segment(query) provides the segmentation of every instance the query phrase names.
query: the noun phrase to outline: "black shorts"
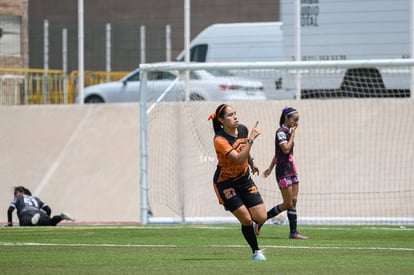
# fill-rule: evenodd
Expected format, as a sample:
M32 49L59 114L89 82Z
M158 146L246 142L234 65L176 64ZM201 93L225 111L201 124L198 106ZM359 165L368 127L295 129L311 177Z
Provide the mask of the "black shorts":
M33 216L39 211L29 210L21 213L19 217L19 225L22 226L32 226L32 224L31 220Z
M214 183L214 188L218 199L220 203L224 206L226 210L233 212L239 208L244 205L248 208L250 208L264 203L258 189L249 174L235 181L226 181L218 183Z

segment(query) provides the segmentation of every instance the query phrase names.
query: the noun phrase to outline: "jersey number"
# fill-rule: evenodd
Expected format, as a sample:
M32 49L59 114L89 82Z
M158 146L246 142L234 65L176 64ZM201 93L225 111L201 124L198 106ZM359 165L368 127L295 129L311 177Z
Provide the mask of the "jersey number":
M236 194L236 192L234 188L227 188L229 189L224 189L223 192L225 196L226 199L228 200L235 196Z
M24 203L27 205L29 205L34 207L39 208L39 206L36 200L32 197L25 197L24 199Z

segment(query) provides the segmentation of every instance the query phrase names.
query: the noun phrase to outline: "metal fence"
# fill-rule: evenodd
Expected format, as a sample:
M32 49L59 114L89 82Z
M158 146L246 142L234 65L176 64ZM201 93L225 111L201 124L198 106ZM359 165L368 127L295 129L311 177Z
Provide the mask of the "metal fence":
M25 69L20 69L0 68L0 105L20 105L43 104L74 104L77 94L78 72L73 70L70 74L66 74L61 70ZM88 86L109 81L115 81L121 79L128 72L114 72L92 71L86 71L84 75L84 80L85 86Z

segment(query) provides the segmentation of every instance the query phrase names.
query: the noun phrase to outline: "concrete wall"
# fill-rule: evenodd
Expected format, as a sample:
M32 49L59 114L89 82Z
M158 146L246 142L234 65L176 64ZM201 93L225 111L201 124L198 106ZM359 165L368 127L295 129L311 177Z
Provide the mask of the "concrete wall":
M293 105L300 111L301 117L295 148L296 159L301 179L301 188L298 207L301 217L414 217L414 192L412 187L414 182L414 102L409 99L349 99L351 100L232 102L240 121L250 128L258 119L262 134L255 142L252 152L262 172L268 165L274 150L273 140L281 110L284 106ZM13 196L13 186L24 185L50 205L54 213L65 211L74 215L79 222L138 222L140 218L140 163L139 104L128 104L0 107L0 210L0 222L6 222L6 211ZM216 163L212 142L213 133L211 122L207 121L208 115L214 111L219 102L174 103L160 104L148 116L148 161L149 203L155 217L178 217L182 212L188 217L232 217L218 205L212 187L212 178ZM254 177L268 208L282 200L273 176L268 178Z
M139 221L139 112L138 105L125 105L75 106L33 106L0 108L0 144L1 158L0 162L1 186L0 196L3 213L0 212L1 221L5 221L7 208L12 198L12 186L24 185L50 205L54 213L64 211L74 214L79 221Z

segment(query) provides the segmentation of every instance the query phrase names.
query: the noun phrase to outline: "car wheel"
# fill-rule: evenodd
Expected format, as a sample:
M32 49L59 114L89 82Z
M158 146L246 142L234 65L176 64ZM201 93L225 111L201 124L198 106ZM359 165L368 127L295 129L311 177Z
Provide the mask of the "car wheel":
M190 97L190 101L204 101L205 99L204 97L198 94L191 94Z
M89 104L90 103L104 103L104 101L101 97L94 95L95 96L91 96L87 98L86 98L84 102Z

